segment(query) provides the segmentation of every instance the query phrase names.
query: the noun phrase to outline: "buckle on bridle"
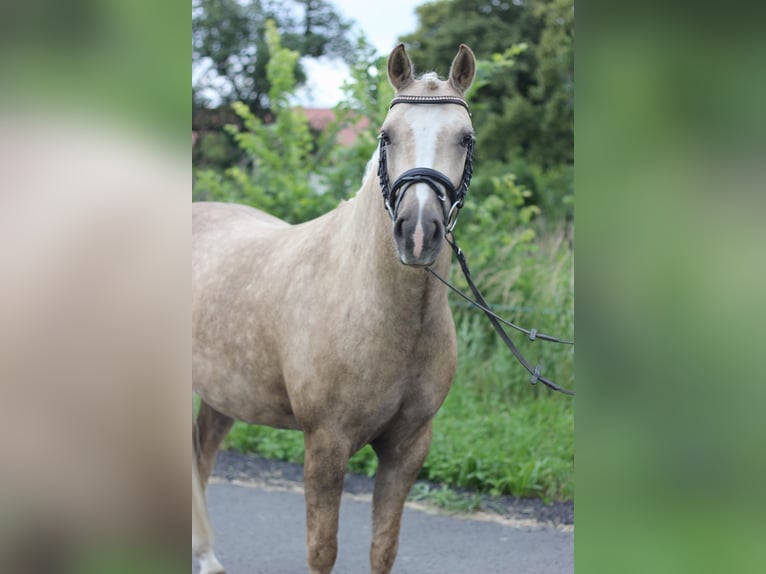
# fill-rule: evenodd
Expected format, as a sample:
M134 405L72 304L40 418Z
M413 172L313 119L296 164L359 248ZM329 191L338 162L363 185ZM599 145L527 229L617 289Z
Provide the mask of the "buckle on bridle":
M460 210L463 205L463 201L455 201L451 206L448 213L446 220L445 229L445 233L452 233L458 219Z

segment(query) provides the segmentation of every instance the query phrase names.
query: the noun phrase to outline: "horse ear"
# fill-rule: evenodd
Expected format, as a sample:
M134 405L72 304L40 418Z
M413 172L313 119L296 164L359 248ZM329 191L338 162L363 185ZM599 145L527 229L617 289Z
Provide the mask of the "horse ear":
M471 49L466 44L461 44L458 52L451 65L449 80L450 84L461 94L465 93L473 82L476 67L475 62L475 57Z
M413 81L413 68L409 57L406 52L404 44L400 42L391 53L388 60L388 77L392 85L397 91L403 89Z

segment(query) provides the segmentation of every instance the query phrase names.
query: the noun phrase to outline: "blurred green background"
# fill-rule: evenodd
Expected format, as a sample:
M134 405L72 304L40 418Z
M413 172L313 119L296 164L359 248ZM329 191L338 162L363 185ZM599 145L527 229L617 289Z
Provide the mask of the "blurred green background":
M743 6L681 3L654 9L647 5L623 9L601 4L578 20L576 144L578 233L577 300L577 508L576 563L579 572L600 573L756 572L766 564L763 541L764 401L766 397L761 352L766 271L763 215L766 211L763 156L766 150L765 77L761 72L764 50L757 11Z

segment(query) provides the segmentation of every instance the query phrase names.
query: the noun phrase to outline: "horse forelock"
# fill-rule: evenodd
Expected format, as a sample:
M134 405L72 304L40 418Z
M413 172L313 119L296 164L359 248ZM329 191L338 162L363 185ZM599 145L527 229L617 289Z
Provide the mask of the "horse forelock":
M438 89L440 82L442 81L435 72L427 72L420 77L421 81L423 81L424 87L429 90L434 90Z
M453 96L462 96L451 84L450 82L442 78L435 72L430 71L419 76L404 88L396 92L396 95L404 95Z

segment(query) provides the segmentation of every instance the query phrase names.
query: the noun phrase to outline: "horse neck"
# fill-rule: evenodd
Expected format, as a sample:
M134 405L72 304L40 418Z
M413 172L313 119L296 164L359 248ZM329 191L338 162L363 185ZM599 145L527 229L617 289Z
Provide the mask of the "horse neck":
M447 291L434 277L422 269L404 265L399 261L393 238L392 223L384 207L380 185L376 177L371 174L366 179L354 202L353 231L355 237L349 239L362 245L360 261L354 262L374 278L381 296L391 296L396 300L396 304L405 312L409 312L411 306L405 302L410 301L413 306L421 306L425 303L446 305ZM446 243L432 268L441 275L448 276L451 262L451 253Z

